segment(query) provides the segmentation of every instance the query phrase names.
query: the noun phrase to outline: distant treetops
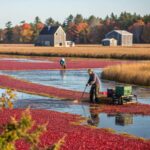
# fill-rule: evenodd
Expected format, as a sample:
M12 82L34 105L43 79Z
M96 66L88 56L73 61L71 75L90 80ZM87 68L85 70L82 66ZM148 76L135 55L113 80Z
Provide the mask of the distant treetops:
M112 13L110 16L107 16L103 19L99 17L96 17L93 15L88 18L85 18L80 14L75 15L77 16L69 15L62 24L50 17L50 18L46 19L45 23L42 22L39 17L36 17L33 23L28 23L24 21L21 21L20 25L14 26L13 28L11 21L7 22L6 24L6 28L4 29L0 29L0 43L34 43L36 40L40 32L44 26L61 25L64 29L67 35L67 40L74 41L74 42L84 44L89 43L93 44L98 43L100 43L107 33L113 30L126 30L132 33L133 33L133 39L134 43L150 43L150 16L149 14L144 16L137 15L136 13L132 14L127 12L123 12L118 16Z

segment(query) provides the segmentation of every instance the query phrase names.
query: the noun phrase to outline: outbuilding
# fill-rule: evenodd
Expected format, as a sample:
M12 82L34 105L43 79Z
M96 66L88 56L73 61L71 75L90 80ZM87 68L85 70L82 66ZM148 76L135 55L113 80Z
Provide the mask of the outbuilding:
M114 30L106 34L105 38L108 39L112 39L113 38L117 40L117 45L126 46L132 46L133 44L133 34L124 30Z
M105 46L117 46L117 40L113 38L110 39L108 38L102 40L102 45Z
M45 26L41 31L38 38L37 39L36 44L35 42L35 46L50 46L57 47L61 47L65 46L66 42L66 34L61 26Z

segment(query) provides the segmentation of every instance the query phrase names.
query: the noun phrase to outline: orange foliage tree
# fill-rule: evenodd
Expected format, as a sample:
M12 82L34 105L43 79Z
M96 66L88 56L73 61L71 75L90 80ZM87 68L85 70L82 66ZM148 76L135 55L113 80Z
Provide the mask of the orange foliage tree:
M77 42L78 43L83 42L81 43L86 43L86 36L87 38L86 34L87 36L88 24L86 22L82 22L77 24L74 23L70 23L69 26L67 33L68 33L70 39Z
M24 23L21 28L21 42L23 42L27 43L31 42L33 34L33 31L31 25L27 23Z

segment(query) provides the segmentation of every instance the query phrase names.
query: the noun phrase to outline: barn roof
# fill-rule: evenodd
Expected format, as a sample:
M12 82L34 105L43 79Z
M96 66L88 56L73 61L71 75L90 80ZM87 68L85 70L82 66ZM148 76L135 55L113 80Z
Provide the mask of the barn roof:
M124 30L113 30L116 32L123 35L130 35L128 34L132 35L133 34L129 32Z
M59 27L60 26L46 26L41 30L40 35L51 35L55 34L55 33Z
M117 32L118 34L125 35L133 35L133 34L127 31L123 30L114 30L110 32L105 35L107 36L113 32Z

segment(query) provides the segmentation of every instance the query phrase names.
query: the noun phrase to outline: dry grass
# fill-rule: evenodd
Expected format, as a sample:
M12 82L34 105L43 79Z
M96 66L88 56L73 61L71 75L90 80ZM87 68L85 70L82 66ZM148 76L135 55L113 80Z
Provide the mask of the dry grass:
M77 45L76 47L64 48L45 47L35 47L32 45L10 45L6 44L8 45L0 45L0 54L7 54L18 55L45 56L56 56L75 57L96 58L106 58L121 59L125 59L144 60L150 60L150 44L144 45L135 45L132 47L104 47L97 45Z
M102 74L102 78L105 79L117 81L127 83L135 84L139 85L150 86L150 62L147 62L143 63L139 63L129 64L125 64L109 67L105 69L104 70Z

